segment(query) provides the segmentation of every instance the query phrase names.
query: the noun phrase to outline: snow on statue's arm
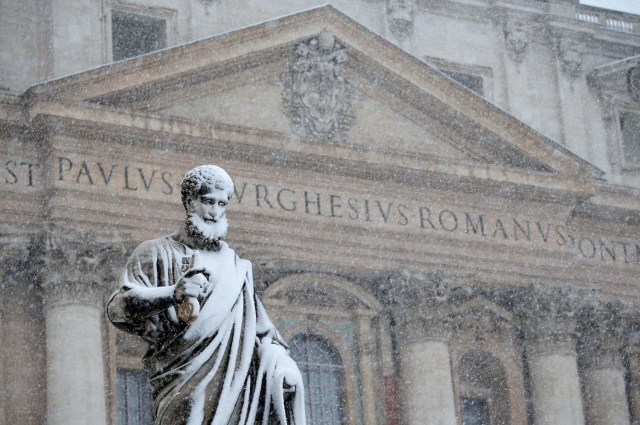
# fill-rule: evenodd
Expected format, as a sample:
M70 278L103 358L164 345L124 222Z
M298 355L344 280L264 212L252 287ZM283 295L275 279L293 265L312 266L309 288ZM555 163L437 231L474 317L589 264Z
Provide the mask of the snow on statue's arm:
M107 315L112 323L126 331L140 334L145 331L146 320L150 317L167 308L174 305L174 288L169 283L166 274L159 275L155 270L160 262L160 269L164 269L161 255L159 260L158 247L151 241L147 241L138 246L129 258L119 281L119 290L113 294L107 305Z
M206 282L201 269L191 269L182 275L177 272L173 259L176 255L168 248L154 241L146 241L136 248L127 262L119 283L120 288L111 298L107 307L107 314L113 324L127 331L140 334L144 332L146 321L161 312L169 309L169 315L174 323L179 324L174 307L179 304L187 297L198 297L203 289Z

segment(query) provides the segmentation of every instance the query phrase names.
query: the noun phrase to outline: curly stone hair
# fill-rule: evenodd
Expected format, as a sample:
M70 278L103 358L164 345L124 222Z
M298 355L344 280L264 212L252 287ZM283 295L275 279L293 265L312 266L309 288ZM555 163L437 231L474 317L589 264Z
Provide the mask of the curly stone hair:
M224 169L214 165L201 165L187 172L184 177L181 187L182 202L185 209L188 211L188 201L202 195L210 192L214 189L225 191L230 200L234 193L234 185L231 178Z

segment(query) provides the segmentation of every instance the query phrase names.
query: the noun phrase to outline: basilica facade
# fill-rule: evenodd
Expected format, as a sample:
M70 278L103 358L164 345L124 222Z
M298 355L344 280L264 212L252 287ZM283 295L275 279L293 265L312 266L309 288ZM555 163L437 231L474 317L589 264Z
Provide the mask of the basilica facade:
M418 0L352 0L323 5L274 1L267 5L251 0L131 1L0 1L0 191L0 257L0 424L152 424L149 378L143 368L144 342L109 325L104 306L115 289L128 256L140 242L174 232L185 222L179 189L184 173L199 164L219 164L234 178L235 194L227 207L230 246L252 263L256 290L302 371L307 385L307 415L309 424L392 425L445 424L640 424L640 17L581 5L575 0Z

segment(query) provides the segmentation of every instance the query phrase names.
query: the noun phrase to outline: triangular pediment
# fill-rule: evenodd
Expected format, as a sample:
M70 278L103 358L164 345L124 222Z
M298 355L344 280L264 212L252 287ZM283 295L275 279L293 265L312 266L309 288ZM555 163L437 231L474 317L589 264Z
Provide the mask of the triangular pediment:
M393 159L394 165L445 173L457 173L468 178L491 178L499 180L501 169L535 174L561 182L564 189L582 187L585 192L603 172L418 59L393 45L331 6L324 6L276 20L114 64L36 86L28 93L35 99L100 108L218 128L253 132L259 145L267 139L280 140L278 147L290 147L298 154L326 145L337 156L381 162ZM518 182L528 184L527 173Z

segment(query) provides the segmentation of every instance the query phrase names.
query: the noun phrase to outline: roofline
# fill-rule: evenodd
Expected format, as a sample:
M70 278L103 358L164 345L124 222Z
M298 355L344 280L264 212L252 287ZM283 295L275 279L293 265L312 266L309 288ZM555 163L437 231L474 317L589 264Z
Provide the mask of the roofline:
M138 63L154 58L160 57L168 52L209 42L215 39L222 39L247 30L276 25L303 15L326 13L324 14L334 14L347 20L373 36L378 41L401 53L408 59L416 62L421 66L425 66L440 75L460 89L495 111L507 117L532 134L548 143L552 148L557 150L580 163L593 175L597 177L603 176L605 172L558 142L545 135L508 112L469 89L440 71L422 59L416 56L362 24L348 14L330 4L326 4L306 9L290 14L267 20L240 28L181 44L169 47L142 55L102 65L78 72L39 83L29 88L23 95L27 98L38 95L41 91L60 85L73 78L83 75L88 75L127 64Z

